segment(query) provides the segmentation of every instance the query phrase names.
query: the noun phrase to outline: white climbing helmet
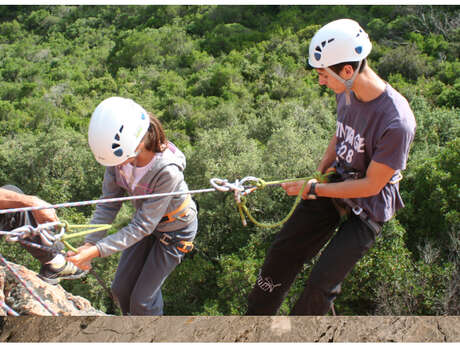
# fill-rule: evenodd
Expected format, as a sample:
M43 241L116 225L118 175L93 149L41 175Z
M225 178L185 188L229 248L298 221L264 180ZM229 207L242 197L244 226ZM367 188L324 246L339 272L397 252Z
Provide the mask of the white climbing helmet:
M325 68L339 63L356 61L360 61L367 57L372 49L372 45L367 34L356 21L349 19L339 19L327 24L317 31L311 41L309 48L309 64L315 68Z
M323 68L335 78L344 84L346 88L346 105L351 105L350 95L354 81L358 75L362 62L369 54L372 48L372 45L367 34L356 21L349 19L340 19L329 23L324 26L316 32L310 43L309 50L309 64L315 68ZM353 62L359 60L359 64L350 80L345 80L331 69L328 67L345 62Z
M96 108L93 113L90 121L88 133L88 139L89 145L97 161L104 166L115 166L120 164L129 158L135 157L137 154L135 150L141 141L148 129L150 123L147 111L134 101L130 99L119 97L110 97L101 102Z

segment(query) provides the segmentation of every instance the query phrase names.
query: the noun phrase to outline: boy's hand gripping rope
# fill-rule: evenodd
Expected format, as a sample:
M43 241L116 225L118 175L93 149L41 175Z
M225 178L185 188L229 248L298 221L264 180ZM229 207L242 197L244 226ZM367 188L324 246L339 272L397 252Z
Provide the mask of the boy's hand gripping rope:
M230 183L226 180L215 178L210 180L211 185L217 190L222 192L233 191L240 217L244 226L247 226L246 216L256 225L263 228L272 228L283 225L291 216L299 203L307 185L310 179L316 179L319 181L325 181L330 173L322 174L319 172L315 172L311 177L297 178L267 182L262 179L250 176L245 177L241 181L237 180L233 183ZM261 223L254 218L249 211L246 205L246 196L256 190L265 188L267 186L279 185L283 183L291 182L295 182L297 181L305 181L300 190L291 209L283 219L275 223ZM244 186L248 182L253 182L254 185L250 186Z

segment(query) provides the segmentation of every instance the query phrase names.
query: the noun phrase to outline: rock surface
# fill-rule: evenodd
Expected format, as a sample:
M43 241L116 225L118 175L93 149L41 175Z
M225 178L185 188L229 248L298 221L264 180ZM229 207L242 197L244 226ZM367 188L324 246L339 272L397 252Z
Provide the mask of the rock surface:
M190 316L130 317L108 316L92 307L87 299L71 295L59 285L53 286L42 281L35 273L22 266L11 264L13 268L45 302L59 317L40 317L50 314L27 290L6 267L0 265L0 299L24 317L5 316L5 311L0 309L0 342L460 342L460 316L427 317L413 316L343 316L309 317L265 316L261 317L249 316Z
M150 342L460 342L460 317L435 317L365 316L347 317L343 316L309 317L266 316L262 317L244 316L192 316L132 317L108 316L104 317L48 317L25 316L21 317L5 317L1 327L0 342Z
M106 315L92 307L89 301L79 296L75 296L69 293L59 285L54 286L45 282L38 277L36 272L31 271L23 266L9 263L14 270L27 284L34 293L38 295L49 309L58 315L67 316L73 316ZM52 315L21 283L7 267L0 265L0 301L4 301L8 306L21 315ZM0 316L6 315L4 310L0 307Z

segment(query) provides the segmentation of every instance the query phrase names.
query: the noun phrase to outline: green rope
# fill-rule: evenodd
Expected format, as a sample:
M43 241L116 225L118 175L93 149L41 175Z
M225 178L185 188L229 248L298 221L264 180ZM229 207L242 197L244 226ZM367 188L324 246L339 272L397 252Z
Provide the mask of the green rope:
M76 233L66 234L62 235L61 240L66 247L72 251L77 252L77 249L68 243L67 240L84 236L91 233L107 230L107 229L111 228L111 224L88 224L76 225L72 225L64 221L63 220L63 225L67 232L71 232L71 229L91 229L89 230L81 231Z
M305 189L309 180L313 179L317 179L319 181L327 181L327 177L331 174L331 172L324 174L317 172L313 173L311 177L298 178L294 178L267 182L260 178L256 185L257 189L262 189L269 185L278 185L283 183L300 181L304 180L305 181L300 190L288 214L281 220L277 222L273 223L263 223L256 220L251 214L246 205L246 197L242 196L240 204L237 201L238 210L244 226L246 223L245 215L257 226L268 229L277 227L283 225L292 215L294 211L300 202Z

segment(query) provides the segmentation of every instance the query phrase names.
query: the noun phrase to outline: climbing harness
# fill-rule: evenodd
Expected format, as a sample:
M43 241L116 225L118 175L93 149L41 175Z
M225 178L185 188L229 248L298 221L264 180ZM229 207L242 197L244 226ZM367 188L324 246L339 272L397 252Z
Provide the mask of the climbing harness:
M381 233L382 225L384 223L377 222L371 219L366 211L353 200L348 198L338 198L336 199L332 199L337 209L341 216L342 220L345 220L350 212L359 217L364 224L373 232L376 237ZM331 182L338 182L350 179L359 179L360 177L358 172L349 170L341 164L339 164L335 167L328 168L331 174ZM396 184L400 182L403 177L402 173L398 170L390 179L389 184Z
M168 233L164 232L154 231L152 234L163 244L167 246L170 245L175 245L178 250L184 253L188 253L192 251L194 247L194 246L193 242L189 241L174 239Z
M360 218L362 222L366 224L371 230L374 234L376 237L380 234L382 226L382 225L377 222L373 221L368 215L366 211L364 211L362 207L360 207L357 203L350 199L339 199L342 201L347 205L348 205L353 213Z
M189 193L186 198L182 204L176 209L164 215L160 221L160 223L168 223L172 222L178 218L182 217L187 215L187 212L184 212L178 215L177 214L186 208L189 204L191 200L191 196Z

